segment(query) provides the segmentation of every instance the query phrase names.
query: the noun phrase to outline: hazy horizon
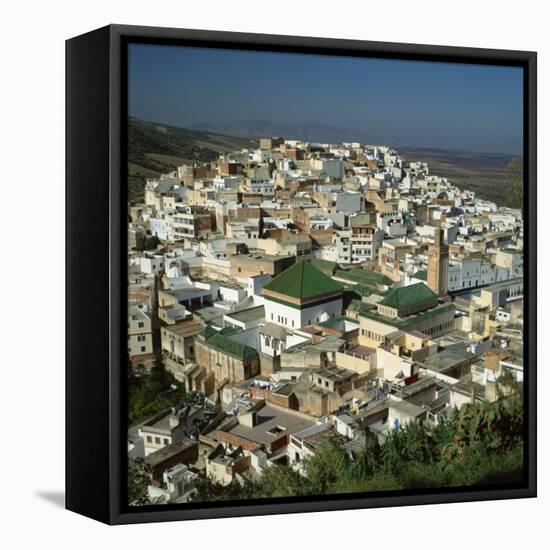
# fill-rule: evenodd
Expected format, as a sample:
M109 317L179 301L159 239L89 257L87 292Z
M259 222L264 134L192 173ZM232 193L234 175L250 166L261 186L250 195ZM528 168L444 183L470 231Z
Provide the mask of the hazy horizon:
M224 128L242 131L241 137L246 136L247 126L260 122L285 130L294 128L314 139L315 134L345 138L337 141L358 141L385 144L398 148L426 148L494 154L521 155L523 143L523 75L522 68L444 63L215 49L189 47L131 44L129 48L129 115L143 120L181 127L228 133ZM284 135L288 139L304 137Z

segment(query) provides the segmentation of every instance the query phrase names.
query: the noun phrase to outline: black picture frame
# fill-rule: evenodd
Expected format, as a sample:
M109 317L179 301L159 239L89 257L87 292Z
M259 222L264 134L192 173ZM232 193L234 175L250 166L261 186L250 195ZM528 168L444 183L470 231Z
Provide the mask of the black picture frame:
M534 497L536 493L536 295L537 273L536 248L537 100L537 55L533 52L423 45L117 25L111 25L66 41L66 508L109 524L117 524L271 514ZM524 162L525 172L524 213L525 318L525 429L525 476L521 483L504 488L486 487L372 493L368 495L338 495L301 498L178 505L148 506L130 509L125 503L126 471L126 397L125 393L126 333L125 311L127 306L126 267L126 196L127 44L137 42L265 51L309 53L334 55L517 66L524 70Z

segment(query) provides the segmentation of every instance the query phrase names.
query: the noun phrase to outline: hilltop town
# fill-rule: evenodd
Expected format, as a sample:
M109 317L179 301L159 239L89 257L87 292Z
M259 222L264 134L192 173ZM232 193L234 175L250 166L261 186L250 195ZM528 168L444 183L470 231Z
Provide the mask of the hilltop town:
M271 137L259 139L258 147L227 152L210 162L182 164L177 170L146 181L144 202L128 204L128 258L129 504L189 502L212 492L212 487L237 489L257 483L280 465L307 479L309 464L330 439L351 465L373 445L382 446L410 426L421 426L429 435L469 407L492 407L506 399L523 381L523 211L501 207L453 185L447 178L431 175L426 162L405 161L393 148L355 143L325 144Z

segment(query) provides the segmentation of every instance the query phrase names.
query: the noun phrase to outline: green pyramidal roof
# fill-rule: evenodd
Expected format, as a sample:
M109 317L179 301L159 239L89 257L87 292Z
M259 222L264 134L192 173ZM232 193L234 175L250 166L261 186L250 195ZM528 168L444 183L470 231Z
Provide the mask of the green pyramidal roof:
M419 270L414 274L414 278L419 279L425 281L427 280L427 271L425 270Z
M266 290L278 293L298 299L302 300L319 296L333 292L342 291L342 287L330 277L306 261L299 261L282 272L263 287Z
M420 304L437 298L437 296L428 286L423 283L418 283L408 286L397 288L389 292L389 293L379 304L393 308L400 309Z

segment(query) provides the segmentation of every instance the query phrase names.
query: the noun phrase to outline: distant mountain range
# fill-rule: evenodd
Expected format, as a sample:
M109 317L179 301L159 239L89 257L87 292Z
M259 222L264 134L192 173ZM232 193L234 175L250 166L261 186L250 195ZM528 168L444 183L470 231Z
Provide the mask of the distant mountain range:
M471 148L457 136L438 137L437 146L425 137L421 139L413 132L381 131L377 129L365 127L348 127L326 124L319 122L283 122L257 119L259 120L242 120L227 122L200 122L190 125L192 129L219 133L234 136L257 139L261 137L279 136L284 138L314 142L340 143L345 142L359 142L363 144L373 144L386 145L401 150L436 151L438 146L441 151L464 151L469 155L481 155L488 159L491 155L498 163L498 158L517 156L521 154L522 144L513 139L509 139L504 150L511 153L487 152L482 149L482 140L475 144L471 142ZM491 151L494 144L488 144L486 150Z
M232 122L202 122L194 124L190 128L197 130L214 132L247 138L255 138L275 136L311 142L329 142L336 143L358 141L365 143L371 143L376 136L372 136L367 132L356 129L350 129L316 122L294 123L277 122L264 120L243 120Z

